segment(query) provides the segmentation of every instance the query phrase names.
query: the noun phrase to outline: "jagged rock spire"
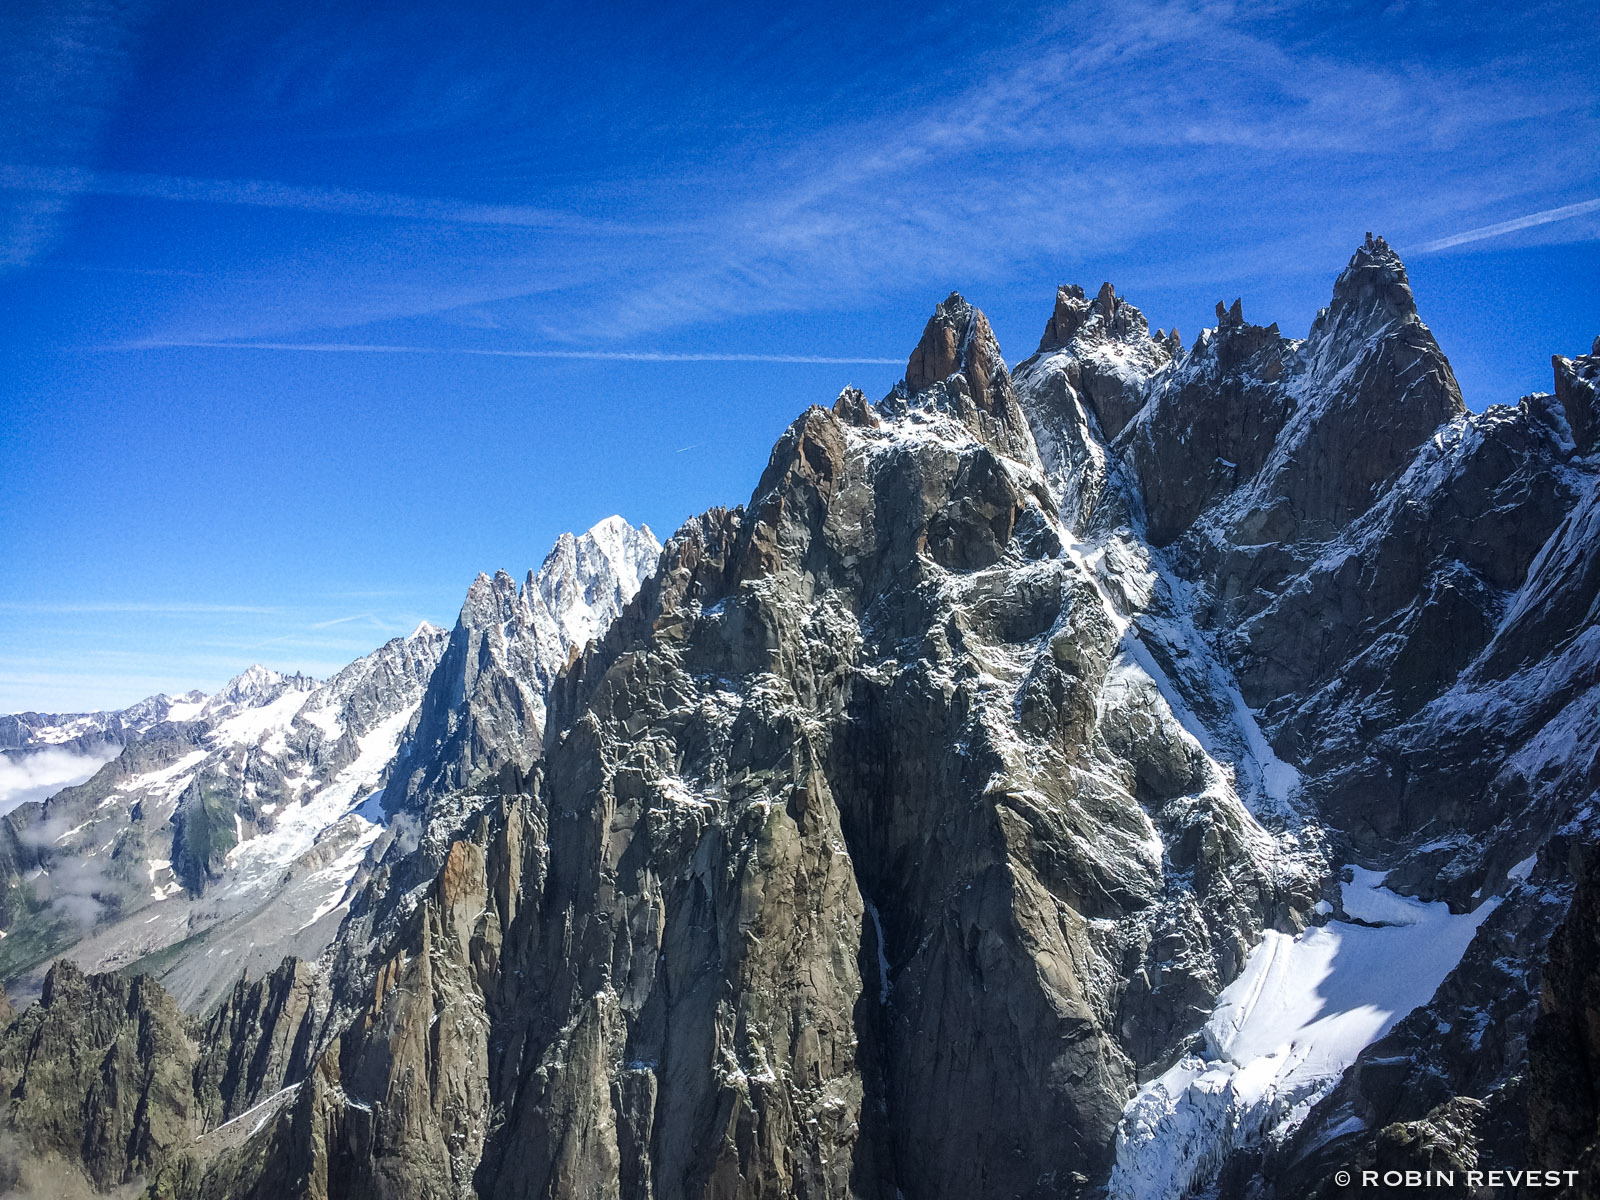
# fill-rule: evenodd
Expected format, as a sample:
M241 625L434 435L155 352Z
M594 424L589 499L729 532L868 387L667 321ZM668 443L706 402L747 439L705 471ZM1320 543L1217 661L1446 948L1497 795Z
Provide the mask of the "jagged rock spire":
M1219 329L1242 326L1244 322L1242 311L1242 297L1235 299L1231 307L1225 307L1223 301L1218 301L1215 310Z
M1557 355L1552 358L1555 397L1564 411L1575 442L1580 452L1587 453L1600 444L1600 338L1596 338L1591 354L1570 359Z
M1064 284L1058 287L1055 306L1040 342L1038 353L1047 353L1064 348L1081 335L1091 338L1097 330L1101 339L1115 340L1143 339L1149 336L1149 328L1142 312L1117 294L1113 284L1107 281L1102 283L1093 300L1088 300L1085 290L1077 285Z
M914 395L958 373L964 376L974 400L980 408L989 408L988 397L991 382L1006 374L1005 364L985 315L953 291L948 298L937 306L909 360L905 378L909 390Z
M847 424L869 428L878 426L880 422L862 391L854 386L846 386L840 393L833 406L834 415Z
M1033 448L1027 422L1018 406L1006 364L986 316L954 291L936 308L908 362L903 388L908 397L929 394L935 406L958 412L980 435L1008 453L1032 455Z
M1068 284L1058 287L1054 309L1041 339L1038 351L1045 352L1065 346L1088 319L1091 307L1081 286Z
M1366 240L1355 252L1334 285L1332 301L1324 315L1319 313L1318 324L1356 321L1372 329L1384 323L1420 321L1403 262L1383 237L1368 235Z

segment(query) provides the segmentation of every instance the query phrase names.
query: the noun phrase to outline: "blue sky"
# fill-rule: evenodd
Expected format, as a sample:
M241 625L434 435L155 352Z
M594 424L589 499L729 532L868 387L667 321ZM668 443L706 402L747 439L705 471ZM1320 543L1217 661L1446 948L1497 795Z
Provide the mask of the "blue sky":
M1158 325L1196 334L1218 300L1243 295L1247 317L1302 335L1364 232L1383 232L1407 259L1420 303L1476 408L1549 387L1549 354L1583 352L1600 328L1600 20L1592 3L1493 9L1458 3L1342 4L619 6L579 17L570 5L229 4L10 0L0 23L0 711L121 705L154 691L211 688L253 661L323 674L425 618L448 624L476 571L535 566L555 536L617 512L667 533L696 510L746 499L775 437L796 412L854 382L877 396L893 383L934 302L955 288L986 309L1013 361L1035 346L1058 282L1111 280Z

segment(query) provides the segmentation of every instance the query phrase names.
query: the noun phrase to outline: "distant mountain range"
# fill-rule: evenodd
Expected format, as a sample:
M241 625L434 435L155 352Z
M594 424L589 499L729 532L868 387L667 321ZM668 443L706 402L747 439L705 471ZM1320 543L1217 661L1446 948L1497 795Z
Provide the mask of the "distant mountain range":
M21 714L0 719L5 756L14 767L70 751L86 781L12 808L0 824L0 965L14 997L35 994L49 961L64 953L85 969L152 972L186 1005L203 1008L231 989L241 972L263 973L289 954L314 960L333 936L370 857L384 854L408 814L406 764L423 759L440 765L448 742L460 751L449 764L459 785L507 765L529 770L537 758L546 691L569 657L615 617L660 555L655 536L614 516L577 538L566 534L520 589L503 573L475 581L454 632L425 624L322 681L253 666L212 695L155 696L120 712L64 715ZM516 735L486 745L480 724L499 720L502 702L515 714ZM396 794L385 809L385 782Z

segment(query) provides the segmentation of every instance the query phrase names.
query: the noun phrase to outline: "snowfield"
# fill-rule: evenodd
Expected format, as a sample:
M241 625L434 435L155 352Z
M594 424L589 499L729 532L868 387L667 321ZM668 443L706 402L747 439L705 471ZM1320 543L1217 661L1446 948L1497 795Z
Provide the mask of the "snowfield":
M1426 903L1382 887L1383 874L1356 866L1340 891L1345 919L1310 928L1295 937L1269 930L1248 957L1242 974L1222 992L1203 1032L1203 1053L1187 1056L1139 1091L1124 1110L1108 1194L1114 1200L1180 1200L1208 1183L1229 1151L1263 1138L1279 1140L1291 1132L1364 1050L1431 997L1465 952L1478 928L1500 902L1491 898L1470 914L1452 914L1443 902Z

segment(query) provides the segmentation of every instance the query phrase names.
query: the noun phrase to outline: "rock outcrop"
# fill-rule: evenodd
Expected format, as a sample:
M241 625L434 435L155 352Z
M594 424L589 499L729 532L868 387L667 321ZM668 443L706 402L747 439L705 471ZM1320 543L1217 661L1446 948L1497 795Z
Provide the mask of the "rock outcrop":
M131 1182L171 1156L201 1131L189 1079L198 1053L184 1017L171 997L150 978L124 980L102 975L88 978L64 960L48 975L40 1001L12 1022L0 1044L0 1068L10 1101L6 1121L24 1132L31 1151L77 1163L98 1188Z

